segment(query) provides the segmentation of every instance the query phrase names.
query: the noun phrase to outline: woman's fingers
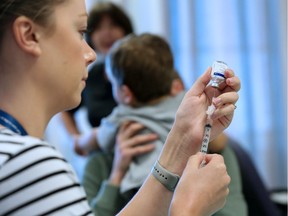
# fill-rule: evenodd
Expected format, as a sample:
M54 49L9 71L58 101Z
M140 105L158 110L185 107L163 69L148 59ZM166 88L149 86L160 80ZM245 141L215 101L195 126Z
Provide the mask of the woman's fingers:
M227 104L223 106L222 105L221 109L214 110L216 111L212 114L211 118L212 116L212 119L216 119L220 118L224 116L228 116L233 114L236 106L233 104Z
M204 157L203 153L199 152L198 153L190 157L187 163L189 163L189 165L191 168L191 170L196 169L194 170L199 169L200 166L202 161L204 158Z
M232 92L230 92L224 93L218 96L217 99L215 97L212 102L213 102L216 107L218 107L222 106L226 104L234 104L238 101L239 97L238 93L234 91Z
M235 105L239 98L239 95L235 92L227 92L229 93L224 93L217 98L213 98L213 103L216 107L216 109L213 114L212 117L213 119L223 117L221 116L229 115L233 114L235 109L236 109L236 105Z
M215 162L220 164L223 163L224 165L224 160L223 156L216 154L206 154L205 158L206 162L206 164L210 163L210 162L212 159L214 164Z
M193 96L197 96L201 95L209 82L211 78L211 69L213 68L209 67L208 68L202 76L198 79L196 81L193 86L188 92L188 94Z
M239 91L241 87L241 83L239 78L238 77L234 75L234 71L230 69L228 69L225 71L226 83L227 84L226 88L230 88L230 90L233 90L237 92Z

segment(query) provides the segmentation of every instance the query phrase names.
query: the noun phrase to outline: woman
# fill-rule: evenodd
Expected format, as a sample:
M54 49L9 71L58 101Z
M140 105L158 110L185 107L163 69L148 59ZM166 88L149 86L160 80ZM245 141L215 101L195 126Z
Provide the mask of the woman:
M57 151L42 140L46 126L51 118L57 113L77 106L80 102L87 75L86 67L95 60L95 54L82 37L87 27L87 18L84 0L2 0L0 4L0 106L1 110L0 151L0 215L72 215L87 215L91 214L85 195L69 165ZM207 165L203 168L198 169L202 159L201 153L190 157L199 150L206 116L205 112L212 99L208 97L210 89L206 87L210 79L210 68L195 84L186 95L177 113L176 119L159 159L165 173L169 172L182 176L174 193L166 188L165 184L151 174L132 201L119 213L125 215L167 215L168 211L173 215L178 215L179 212L191 215L209 215L223 206L228 192L229 178L221 156L215 155L207 155ZM239 79L233 75L233 71L227 70L225 74L227 83L213 102L217 109L214 114L214 124L211 137L214 138L230 124L232 119L240 85ZM188 112L192 106L194 113Z
M89 72L89 76L87 80L87 86L84 91L82 101L80 106L70 111L63 112L61 116L67 130L70 134L76 137L81 134L74 116L76 111L81 107L87 108L87 112L89 123L92 127L99 126L101 119L110 114L112 110L116 105L112 95L112 88L110 83L106 77L105 72L104 60L105 56L115 41L133 32L133 26L128 16L121 8L110 2L100 2L95 4L89 13L88 21L87 42L97 53L97 62L90 67ZM75 149L78 154L84 154L75 145Z

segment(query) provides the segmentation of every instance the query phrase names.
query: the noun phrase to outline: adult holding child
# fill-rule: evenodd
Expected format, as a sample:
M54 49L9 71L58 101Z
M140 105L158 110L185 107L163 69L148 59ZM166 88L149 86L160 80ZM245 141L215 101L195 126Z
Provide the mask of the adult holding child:
M86 191L89 203L98 215L105 215L110 216L114 215L126 205L143 183L158 157L165 142L167 136L172 127L177 109L179 106L184 95L184 87L180 88L173 86L173 81L180 79L175 74L173 62L173 56L168 44L164 39L156 35L146 33L139 35L131 35L115 44L110 51L106 59L107 75L112 82L114 96L119 104L107 118L104 118L100 126L94 129L95 132L83 137L83 142L80 146L85 150L90 150L100 147L102 151L97 151L89 155L83 178L83 185ZM139 133L134 138L138 136L157 135L155 139L150 141L148 145L142 142L126 145L120 142L116 147L116 151L121 151L124 156L128 153L129 161L125 166L118 164L123 164L117 157L113 164L113 149L115 142L115 137L118 131L121 132L130 125L125 121L134 121L138 123L131 123L136 129L127 136L133 140L133 134ZM233 182L237 183L231 185L233 192L228 200L228 206L223 209L223 213L235 213L234 209L237 208L238 212L244 212L245 206L241 191L234 189L239 187L238 183L239 177L233 173ZM224 151L226 166L231 170L238 167L229 160L231 153ZM225 149L225 145L219 146L219 142L215 143L211 143L211 150L219 152ZM119 129L120 125L124 122L125 126ZM140 147L145 153L139 151ZM136 78L141 76L141 80Z
M99 126L102 118L110 114L113 109L116 105L116 103L112 95L112 87L105 74L105 67L104 60L107 53L115 41L116 41L133 32L133 27L131 21L126 13L117 5L111 2L99 2L94 5L89 13L88 20L88 28L86 36L87 43L97 52L97 61L89 67L89 75L86 83L86 87L83 93L81 104L77 108L67 111L61 113L61 116L68 133L77 140L77 138L81 133L79 126L76 120L76 111L83 107L87 109L87 114L89 125L93 127ZM78 150L77 146L73 146L77 153L82 154L86 154Z
M99 215L115 215L131 198L137 191L143 183L160 153L168 133L172 127L177 109L184 95L184 88L177 92L171 92L172 83L180 78L175 75L172 53L168 44L164 39L156 35L148 34L137 35L131 35L124 39L115 43L109 52L106 60L107 76L112 84L114 97L119 104L108 117L103 119L99 127L94 129L95 132L91 132L79 139L80 143L79 147L86 151L96 149L98 143L101 143L101 152L97 151L89 155L83 178L83 184L88 196L88 200L93 208L97 211ZM114 145L117 133L122 131L130 126L124 126L119 131L120 125L127 121L133 121L138 123L130 123L139 130L137 135L131 139L140 139L136 137L141 136L141 141L137 146L151 151L146 151L140 155L140 152L135 153L133 160L130 160L123 172L116 173L118 177L115 181L115 169L110 173L112 166ZM135 152L135 146L127 148L120 143L116 148L124 149L128 151ZM150 145L145 144L143 140L143 136L147 136L154 137L154 140L150 140ZM134 135L137 132L133 132L130 136Z
M2 0L0 4L0 98L1 117L0 142L0 215L7 215L15 214L22 215L65 215L69 214L82 215L92 215L83 191L71 167L65 160L58 151L42 140L47 124L54 115L60 112L77 106L80 102L81 96L87 77L87 66L95 60L95 54L82 37L87 27L87 18L85 0ZM201 142L206 115L205 111L213 99L208 97L210 89L206 87L210 79L210 69L199 78L191 89L186 94L177 112L175 123L167 139L159 160L164 169L181 177L174 193L169 190L154 175L149 175L145 183L127 206L118 214L129 215L162 215L184 213L196 215L209 215L223 206L228 192L229 179L222 156L216 155L207 155L207 165L203 168L199 168L202 158L201 154L194 155L199 149ZM240 81L230 69L225 72L226 83L213 100L216 110L213 116L214 124L211 135L212 139L228 127L232 119L240 85ZM192 106L194 113L189 112ZM206 189L210 194L205 193Z

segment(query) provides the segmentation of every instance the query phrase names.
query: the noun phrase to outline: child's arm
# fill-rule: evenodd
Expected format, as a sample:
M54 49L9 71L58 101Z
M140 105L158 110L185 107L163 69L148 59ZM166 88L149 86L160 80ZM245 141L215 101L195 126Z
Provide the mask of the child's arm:
M62 112L60 116L61 116L61 120L63 121L65 128L69 134L69 135L73 136L74 135L79 135L80 133L79 129L78 128L72 112L68 111L63 111L65 112Z
M78 135L74 136L74 146L75 152L79 154L80 155L86 155L93 150L97 150L101 148L100 147L97 140L97 135L98 127L94 128L92 130L87 133L80 135Z

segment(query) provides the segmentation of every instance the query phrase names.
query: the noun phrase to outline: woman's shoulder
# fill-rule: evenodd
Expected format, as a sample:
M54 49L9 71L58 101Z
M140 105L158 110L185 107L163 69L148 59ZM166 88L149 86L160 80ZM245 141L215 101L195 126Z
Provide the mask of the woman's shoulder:
M62 158L61 154L54 147L50 145L46 142L38 138L37 138L30 136L22 136L17 134L10 130L5 128L1 128L0 131L0 166L1 166L9 161L10 161L19 156L19 158L24 158L25 155L27 155L33 158L33 157L37 157L37 155L41 152L46 155L61 157Z
M36 215L46 215L52 212L61 215L65 215L69 212L83 212L91 212L86 201L85 194L79 183L79 181L73 170L71 165L64 159L60 152L43 140L29 136L20 136L7 129L4 130L0 129L0 188L0 197L2 204L0 208L0 212L13 213L16 211L21 215L32 215L31 211ZM11 204L11 200L16 200L18 201ZM10 203L6 207L5 203Z

